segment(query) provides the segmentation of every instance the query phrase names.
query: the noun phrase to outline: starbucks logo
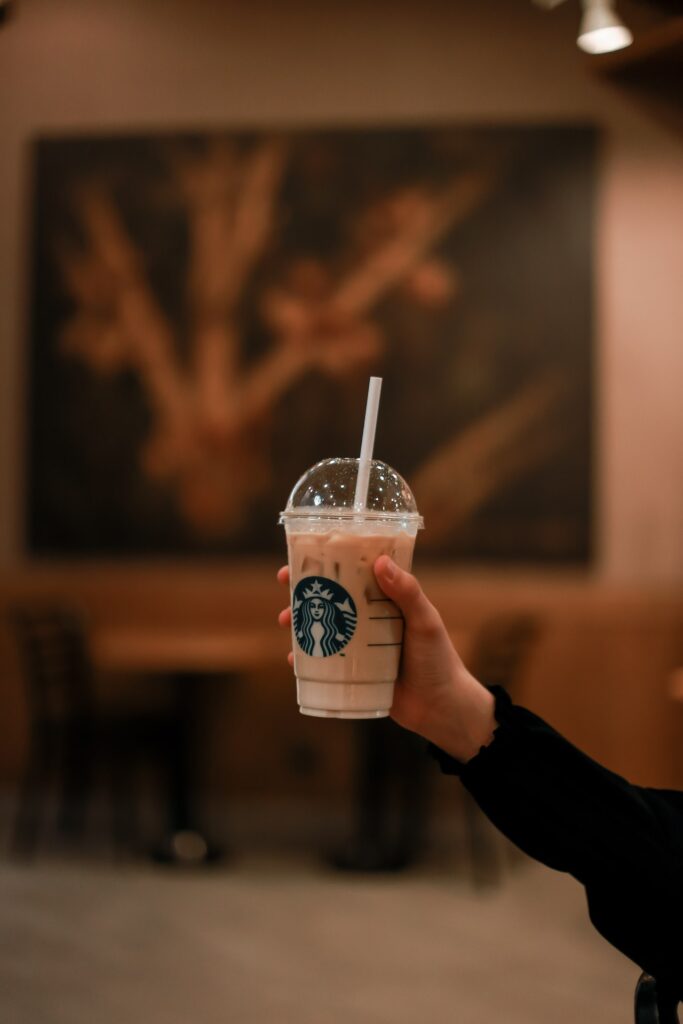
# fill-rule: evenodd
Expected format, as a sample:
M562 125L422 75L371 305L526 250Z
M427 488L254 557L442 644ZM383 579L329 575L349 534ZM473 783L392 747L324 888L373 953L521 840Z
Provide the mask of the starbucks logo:
M293 629L296 641L305 653L314 657L327 657L338 653L352 638L356 628L357 616L355 604L348 592L336 582L324 577L307 577L299 581L294 590L292 601Z

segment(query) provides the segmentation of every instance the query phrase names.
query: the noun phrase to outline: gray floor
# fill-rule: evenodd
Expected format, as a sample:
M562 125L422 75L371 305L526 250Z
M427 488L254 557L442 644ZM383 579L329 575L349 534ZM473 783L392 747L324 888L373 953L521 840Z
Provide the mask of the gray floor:
M631 1000L638 970L590 930L581 888L571 880L522 860L507 870L502 886L478 890L450 855L447 843L421 867L396 877L342 877L324 869L309 844L275 844L270 836L246 829L240 840L240 856L228 865L204 873L170 872L136 864L116 865L106 858L79 861L53 854L40 856L33 866L0 863L0 1021L4 1024L188 1024L420 1024L423 1020L464 1024L576 1024L628 1024L632 1019Z

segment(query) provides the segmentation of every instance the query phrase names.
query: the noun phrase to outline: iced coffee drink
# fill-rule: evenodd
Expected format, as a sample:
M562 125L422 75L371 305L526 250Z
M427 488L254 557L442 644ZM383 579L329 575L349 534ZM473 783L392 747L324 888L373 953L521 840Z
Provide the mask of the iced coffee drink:
M385 463L372 462L366 509L354 511L353 500L358 459L333 459L317 464L298 482L281 517L287 532L292 614L292 641L299 707L304 714L325 717L364 718L387 716L391 707L401 653L404 622L397 606L380 591L373 573L374 560L386 553L403 568L410 569L416 534L421 523L411 491L403 479Z

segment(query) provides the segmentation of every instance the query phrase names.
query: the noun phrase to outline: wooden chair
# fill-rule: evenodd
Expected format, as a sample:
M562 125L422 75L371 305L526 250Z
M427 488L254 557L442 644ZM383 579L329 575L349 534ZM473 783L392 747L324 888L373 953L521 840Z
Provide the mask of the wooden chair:
M667 994L658 989L655 979L643 972L638 982L635 993L635 1024L678 1024L679 1019L677 1009L679 1001L676 997Z
M537 616L524 612L497 615L485 621L476 636L468 667L477 678L488 686L499 685L505 687L514 700L516 695L514 691L529 653L540 632L540 624Z
M106 708L96 697L84 619L72 609L51 606L14 609L11 618L23 665L29 720L29 748L14 825L13 851L24 858L34 853L46 824L47 796L51 784L56 782L59 793L57 830L71 839L83 836L87 803L97 774L104 771L108 777L114 839L118 847L131 844L137 835L133 770L143 757L159 759L166 771L172 772L181 727L173 714L159 709Z

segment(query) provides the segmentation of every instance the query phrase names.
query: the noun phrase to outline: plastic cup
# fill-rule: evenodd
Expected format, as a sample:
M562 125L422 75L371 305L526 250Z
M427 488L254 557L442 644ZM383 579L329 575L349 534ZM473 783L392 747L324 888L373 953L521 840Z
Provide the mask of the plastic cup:
M423 525L411 491L404 479L384 462L372 460L365 509L353 509L359 459L341 458L322 460L306 472L296 484L280 517L287 538L292 616L292 646L300 712L311 716L355 719L385 717L389 714L400 661L404 623L398 607L379 590L372 567L380 554L388 554L403 569L410 569L417 532Z

